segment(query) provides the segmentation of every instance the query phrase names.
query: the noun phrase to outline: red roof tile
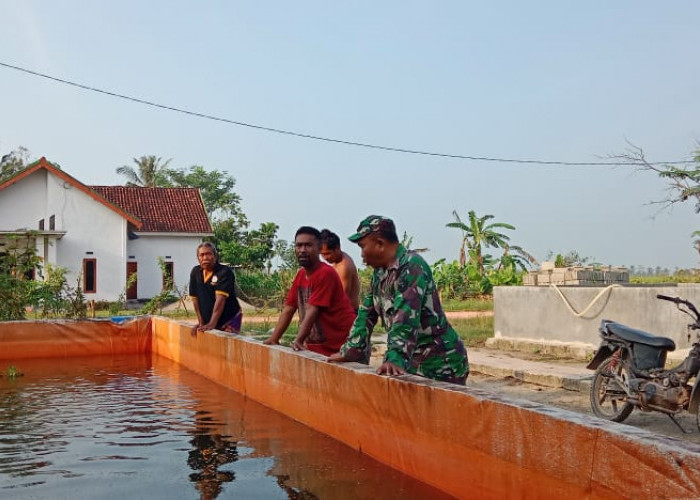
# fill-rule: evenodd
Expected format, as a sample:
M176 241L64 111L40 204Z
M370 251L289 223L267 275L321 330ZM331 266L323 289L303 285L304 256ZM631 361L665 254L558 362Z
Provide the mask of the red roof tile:
M154 188L115 186L90 186L88 187L110 202L136 217L143 223L139 231L146 232L213 233L200 193L197 188Z

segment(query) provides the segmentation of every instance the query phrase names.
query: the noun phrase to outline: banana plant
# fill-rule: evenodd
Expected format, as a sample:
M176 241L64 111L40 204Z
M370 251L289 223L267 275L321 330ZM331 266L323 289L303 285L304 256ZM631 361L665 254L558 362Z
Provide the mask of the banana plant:
M469 257L469 261L477 266L478 270L483 276L486 264L484 260L483 249L491 247L496 248L506 248L511 237L498 231L502 229L515 230L514 226L510 224L498 222L488 222L495 217L490 215L478 217L474 210L468 211L468 220L465 224L455 209L452 214L455 218L455 222L451 222L445 225L448 227L460 229L462 233L462 244L461 242L459 261L461 266L465 266L467 262L467 254Z

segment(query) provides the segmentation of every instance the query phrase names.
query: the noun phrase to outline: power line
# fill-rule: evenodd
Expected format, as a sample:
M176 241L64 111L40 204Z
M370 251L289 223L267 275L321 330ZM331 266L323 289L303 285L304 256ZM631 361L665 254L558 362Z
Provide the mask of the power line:
M628 162L576 162L515 159L465 155L442 153L379 145L325 137L258 125L249 123L215 116L157 103L97 88L52 76L2 62L0 62L0 66L82 89L158 108L206 119L269 132L307 139L393 152L458 159L507 163L546 165L575 166L619 166L642 165L642 163ZM670 161L668 162L650 162L645 165L682 164L696 163L692 161Z

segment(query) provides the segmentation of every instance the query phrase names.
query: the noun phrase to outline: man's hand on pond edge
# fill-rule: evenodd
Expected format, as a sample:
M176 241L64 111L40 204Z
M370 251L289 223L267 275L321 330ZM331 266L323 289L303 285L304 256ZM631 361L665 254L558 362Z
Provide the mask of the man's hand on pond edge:
M331 354L327 359L327 362L346 362L347 360L343 355L338 352L338 353Z
M406 373L404 369L390 362L386 361L377 369L376 373L380 375L397 376L402 375Z

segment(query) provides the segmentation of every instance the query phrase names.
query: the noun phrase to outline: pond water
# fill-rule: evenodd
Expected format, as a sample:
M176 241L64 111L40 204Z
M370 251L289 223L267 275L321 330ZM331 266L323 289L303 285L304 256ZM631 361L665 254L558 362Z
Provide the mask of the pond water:
M101 498L263 498L267 499L362 498L447 498L443 493L394 470L330 438L220 386L162 357L146 355L133 356L27 360L14 363L23 376L12 379L6 376L0 378L0 498Z

